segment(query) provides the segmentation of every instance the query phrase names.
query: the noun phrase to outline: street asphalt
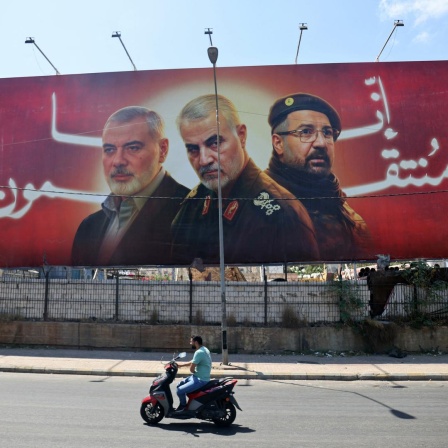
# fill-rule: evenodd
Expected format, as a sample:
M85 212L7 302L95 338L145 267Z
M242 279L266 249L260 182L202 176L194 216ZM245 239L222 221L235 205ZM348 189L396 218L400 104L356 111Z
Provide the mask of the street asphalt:
M219 378L231 376L237 379L248 380L256 379L267 380L271 379L294 380L340 380L344 381L365 380L408 381L448 381L448 354L436 352L416 354L396 353L376 355L370 355L363 353L316 353L307 354L229 354L227 365L222 365L222 354L212 354L212 377ZM163 365L173 357L173 353L159 352L139 352L108 350L85 350L67 349L2 347L0 351L0 372L13 372L115 376L131 376L154 377L163 372ZM185 376L189 374L188 368L181 368L177 376ZM183 361L191 359L193 353L189 350L187 357Z

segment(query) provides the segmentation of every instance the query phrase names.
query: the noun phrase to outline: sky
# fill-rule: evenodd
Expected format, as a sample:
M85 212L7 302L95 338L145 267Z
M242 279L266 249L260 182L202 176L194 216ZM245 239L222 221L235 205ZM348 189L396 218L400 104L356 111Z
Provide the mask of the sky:
M62 75L70 74L131 71L133 67L118 39L111 36L116 31L121 32L121 38L138 70L149 70L209 67L207 49L210 45L209 36L204 34L206 28L213 29L212 42L219 50L217 67L279 65L294 64L300 35L299 25L306 22L308 29L303 31L298 58L298 64L374 62L394 28L394 20L402 20L405 26L396 28L380 57L380 62L446 60L448 56L448 0L323 0L316 2L305 0L164 0L78 0L73 2L48 0L22 0L3 4L0 19L0 78L55 75L55 71L33 44L25 44L26 38L33 37L35 42Z

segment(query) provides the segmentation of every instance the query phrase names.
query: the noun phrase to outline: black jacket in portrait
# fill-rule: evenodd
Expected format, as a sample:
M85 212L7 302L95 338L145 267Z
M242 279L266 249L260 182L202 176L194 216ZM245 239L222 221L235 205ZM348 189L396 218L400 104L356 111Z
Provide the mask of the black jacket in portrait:
M167 172L161 183L147 201L134 220L120 242L112 255L108 265L113 266L140 265L162 265L171 263L171 235L170 231L171 223L178 211L182 200L188 193L188 189L174 180ZM72 247L72 265L77 266L97 266L100 248L109 225L110 221L104 211L100 210L84 219L77 230Z

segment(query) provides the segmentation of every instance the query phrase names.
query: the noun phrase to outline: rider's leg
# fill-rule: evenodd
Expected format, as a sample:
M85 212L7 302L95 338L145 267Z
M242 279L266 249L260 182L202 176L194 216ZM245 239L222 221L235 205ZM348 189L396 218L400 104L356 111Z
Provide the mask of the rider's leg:
M199 380L196 376L192 375L178 383L177 388L177 394L179 398L180 406L185 407L187 402L186 395L201 387L205 383Z

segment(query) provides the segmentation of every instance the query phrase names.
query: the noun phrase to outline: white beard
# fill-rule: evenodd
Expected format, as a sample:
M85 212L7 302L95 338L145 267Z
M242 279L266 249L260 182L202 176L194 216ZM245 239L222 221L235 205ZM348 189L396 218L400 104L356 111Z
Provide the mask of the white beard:
M142 182L142 179L138 179L134 177L130 180L126 182L117 182L112 178L108 178L108 184L110 189L112 193L118 196L131 196L136 194L145 188Z

